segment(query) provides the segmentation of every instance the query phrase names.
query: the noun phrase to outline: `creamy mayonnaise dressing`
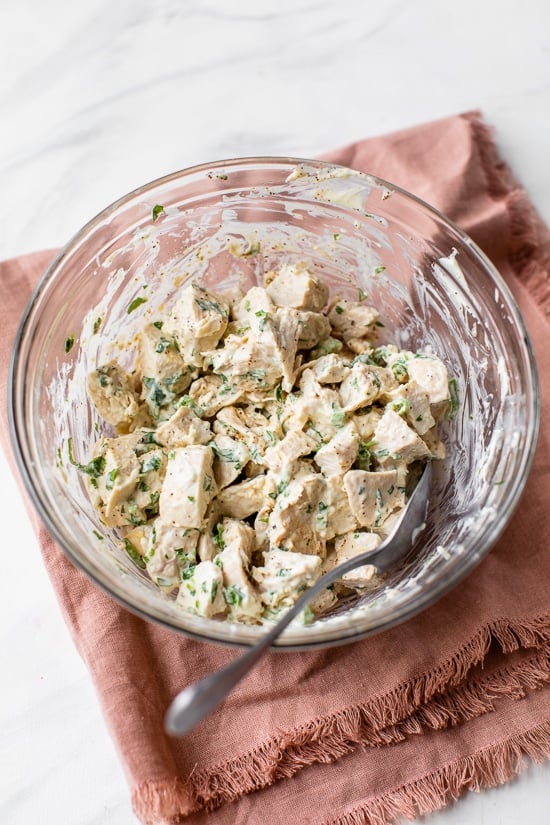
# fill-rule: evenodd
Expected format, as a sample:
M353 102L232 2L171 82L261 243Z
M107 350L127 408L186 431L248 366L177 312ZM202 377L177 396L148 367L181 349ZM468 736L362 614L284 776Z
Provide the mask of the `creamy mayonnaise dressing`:
M115 356L88 373L87 392L98 413L116 434L98 438L85 465L90 498L104 525L113 529L131 558L184 612L251 624L268 620L291 604L327 570L367 549L374 549L390 531L403 506L410 465L446 455L437 431L439 420L457 404L444 363L433 352L414 352L380 341L380 315L359 289L357 300L330 298L327 285L305 264L285 264L265 275L263 286L214 292L194 282L181 289L178 299L139 331L124 367ZM311 603L312 614L322 614L348 592L362 592L377 583L375 568L367 564L348 574Z

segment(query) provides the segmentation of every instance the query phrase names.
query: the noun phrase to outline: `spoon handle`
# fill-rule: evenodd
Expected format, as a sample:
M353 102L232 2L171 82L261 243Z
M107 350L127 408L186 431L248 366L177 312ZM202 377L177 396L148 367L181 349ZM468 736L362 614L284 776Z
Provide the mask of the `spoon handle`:
M286 627L317 594L345 573L365 563L379 564L381 570L400 558L413 542L416 530L422 529L427 507L431 482L431 467L429 461L420 480L412 495L402 517L391 535L374 551L356 556L329 571L301 595L291 607L287 609L268 632L242 655L238 656L227 665L185 688L176 695L169 707L165 719L165 729L170 735L181 736L190 730L219 704L257 662Z

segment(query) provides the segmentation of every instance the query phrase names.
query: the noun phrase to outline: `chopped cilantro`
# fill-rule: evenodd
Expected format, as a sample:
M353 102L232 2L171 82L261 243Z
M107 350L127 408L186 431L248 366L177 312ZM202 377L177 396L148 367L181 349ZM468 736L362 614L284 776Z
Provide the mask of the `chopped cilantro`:
M458 387L456 378L451 378L448 383L449 393L449 403L446 415L447 419L453 419L456 415L459 408L459 404Z
M153 207L152 212L152 221L156 221L159 217L165 210L164 206L159 204L157 204Z
M138 296L130 303L127 309L127 314L131 313L135 310L141 305L146 302L146 299L140 296Z
M401 416L406 416L409 412L410 408L409 401L405 398L398 398L390 403L391 409Z
M216 524L214 530L213 537L213 541L216 546L223 550L225 546L224 533L224 527L221 522Z
M234 584L224 588L223 593L224 598L227 604L231 606L240 605L243 600L243 594L237 586Z
M255 316L259 318L259 323L258 327L260 331L264 330L266 322L269 317L269 313L264 310L259 310L255 312Z
M73 450L73 442L71 436L68 439L68 454L70 463L81 471L87 474L92 479L96 479L104 473L106 462L104 456L98 456L92 459L88 464L84 465L79 463L74 459Z
M141 569L146 569L146 563L141 555L133 543L129 539L125 538L124 541L124 547L127 553L135 564Z
M72 334L66 339L65 344L65 352L68 354L73 347L75 342L75 338Z

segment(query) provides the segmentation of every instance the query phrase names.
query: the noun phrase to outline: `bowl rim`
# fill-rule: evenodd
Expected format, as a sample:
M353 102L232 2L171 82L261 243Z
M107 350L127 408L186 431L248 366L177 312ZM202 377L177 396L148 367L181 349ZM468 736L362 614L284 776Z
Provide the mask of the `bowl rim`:
M520 344L526 368L525 378L531 397L531 427L523 449L521 467L512 485L507 485L506 514L492 523L486 536L482 552L468 554L459 565L455 565L450 575L416 596L413 604L403 604L391 619L331 639L294 642L283 636L272 645L273 651L288 652L343 646L394 627L424 611L457 586L487 556L510 522L525 488L536 450L540 424L540 386L538 370L530 334L516 299L500 272L481 248L457 223L431 204L403 187L377 175L327 160L294 156L261 155L225 158L188 166L141 184L108 204L79 228L57 252L37 282L24 309L12 347L8 375L8 413L10 438L18 469L33 505L60 549L79 570L114 601L138 617L198 641L234 647L250 647L257 639L246 640L230 638L222 634L209 634L176 625L163 616L155 615L154 609L145 609L104 582L65 540L51 517L26 461L23 434L26 429L18 424L17 376L18 360L25 334L39 298L64 262L98 225L119 209L156 188L205 172L237 166L294 167L302 165L315 169L344 169L356 176L372 181L375 186L399 194L452 230L480 263L505 298L520 337ZM228 626L220 621L219 628Z

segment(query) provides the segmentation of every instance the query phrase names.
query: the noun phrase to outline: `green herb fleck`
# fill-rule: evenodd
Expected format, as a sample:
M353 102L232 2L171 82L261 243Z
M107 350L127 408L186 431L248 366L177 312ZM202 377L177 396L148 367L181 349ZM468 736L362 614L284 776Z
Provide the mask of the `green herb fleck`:
M213 537L213 541L216 546L223 550L225 546L224 533L224 527L221 522L216 524L214 530Z
M70 463L81 471L89 475L91 479L96 479L104 473L106 462L104 456L98 456L92 459L88 464L84 465L79 463L74 459L73 448L73 442L71 436L68 439L68 454Z
M456 378L451 378L448 383L449 393L449 403L446 415L447 419L453 419L456 415L459 408L459 402L458 387Z
M65 343L65 353L69 353L72 348L73 348L75 341L74 335L71 334L66 340Z
M372 460L371 452L367 444L363 443L359 445L357 458L355 464L356 467L361 470L367 471L371 470Z
M124 541L124 547L127 553L135 564L141 569L146 569L146 564L143 558L133 543L129 539L125 538Z
M408 373L406 361L404 357L400 357L392 363L391 368L394 375L397 380L402 383L408 381Z
M231 606L240 605L243 600L243 595L239 588L235 585L230 585L224 588L223 595L225 600L227 604Z
M188 395L185 395L180 398L178 402L178 406L184 406L190 408L198 417L202 418L204 414L204 410Z
M158 471L161 465L161 458L157 453L152 455L148 455L141 465L140 471L143 474L153 471Z
M223 307L219 305L216 301L206 298L203 299L195 298L195 302L203 312L215 312L221 315L222 317L227 318L227 310Z
M105 483L105 490L113 490L115 481L119 473L118 467L113 469L107 475L107 479Z
M152 212L152 221L156 221L163 212L165 212L164 206L159 204L157 204L153 207Z
M130 314L135 310L141 305L146 302L146 299L142 297L138 296L130 303L127 309L127 314Z
M332 403L332 409L331 422L334 427L340 428L344 426L346 418L346 414L343 410L339 409L335 403Z
M391 409L401 416L406 416L409 412L410 408L409 401L405 398L398 398L390 403Z
M260 331L264 330L266 322L269 316L268 312L264 310L259 310L255 312L255 316L260 319L258 327Z

